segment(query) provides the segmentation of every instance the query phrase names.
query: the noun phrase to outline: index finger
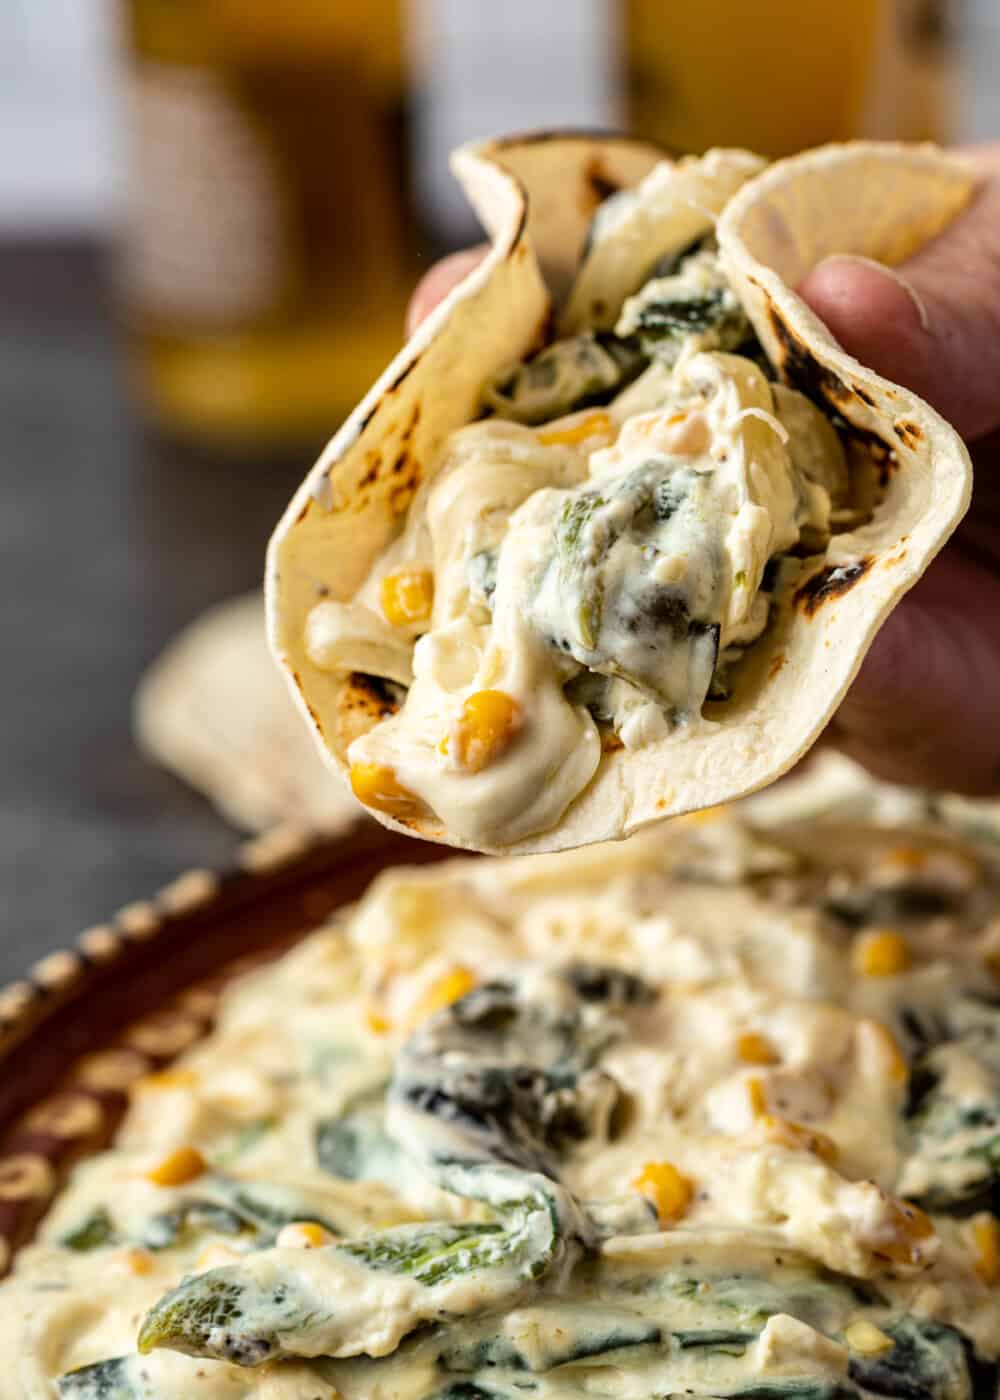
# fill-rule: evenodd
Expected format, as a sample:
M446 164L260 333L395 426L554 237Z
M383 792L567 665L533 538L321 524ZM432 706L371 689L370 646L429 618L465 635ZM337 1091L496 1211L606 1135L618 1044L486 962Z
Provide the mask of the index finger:
M479 245L449 255L432 266L419 282L413 293L407 310L405 326L407 336L411 336L417 328L430 313L483 259L489 251L488 245Z

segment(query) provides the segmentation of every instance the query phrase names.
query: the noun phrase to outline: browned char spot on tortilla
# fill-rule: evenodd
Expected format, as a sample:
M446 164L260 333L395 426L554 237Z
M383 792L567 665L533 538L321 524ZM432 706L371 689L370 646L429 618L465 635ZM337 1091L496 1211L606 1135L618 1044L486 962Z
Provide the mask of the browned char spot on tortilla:
M423 473L422 465L410 448L411 439L420 419L421 405L419 401L415 405L409 421L400 437L400 448L391 465L391 475L395 478L389 493L390 505L394 515L400 515L407 509L422 479Z
M303 703L318 733L323 734L323 729L318 712L310 702L301 678L297 670L291 669L292 679L301 697Z
M373 447L364 455L365 468L357 483L356 491L349 503L349 509L358 512L365 510L381 483L385 483L384 492L393 514L398 515L405 511L422 479L423 466L411 448L411 441L421 415L421 402L417 400L406 424L395 436L395 452L391 459L380 449Z
M621 183L608 172L599 156L594 156L587 164L584 170L584 178L589 191L589 197L584 197L585 212L590 210L621 189Z
M774 680L786 664L787 659L784 653L778 653L771 661L768 671L768 680Z
M835 420L835 425L842 436L862 444L879 468L883 486L887 483L890 472L898 463L893 446L876 432L853 423L847 415L852 405L862 404L868 409L877 409L876 399L860 385L845 382L838 375L818 361L811 351L784 322L773 306L768 303L767 312L773 333L780 347L778 369L790 383Z
M908 448L915 448L923 440L923 431L919 424L901 418L894 425L894 432L898 439Z
M388 680L360 672L352 672L343 683L336 699L336 738L338 747L342 753L356 739L367 733L379 723L399 711L404 692L402 687Z
M623 742L617 733L609 727L600 727L600 740L602 753L610 753L623 749L624 746Z
M861 559L838 565L828 564L809 577L794 593L794 603L801 608L807 617L812 617L825 602L844 595L872 568L873 560L869 555Z

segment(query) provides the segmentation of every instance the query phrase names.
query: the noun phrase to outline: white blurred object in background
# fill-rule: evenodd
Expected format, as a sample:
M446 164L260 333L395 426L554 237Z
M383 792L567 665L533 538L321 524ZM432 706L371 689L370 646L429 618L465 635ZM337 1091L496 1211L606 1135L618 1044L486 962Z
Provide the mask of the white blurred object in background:
M115 17L113 0L0 0L0 234L27 234L105 231L114 221L119 185L119 165L115 113Z
M505 0L501 5L475 0L409 0L411 81L414 103L413 125L419 202L425 223L451 244L477 237L467 201L448 171L448 156L457 144L506 132L583 126L617 128L623 123L615 7L606 0L578 0L563 9L534 0Z

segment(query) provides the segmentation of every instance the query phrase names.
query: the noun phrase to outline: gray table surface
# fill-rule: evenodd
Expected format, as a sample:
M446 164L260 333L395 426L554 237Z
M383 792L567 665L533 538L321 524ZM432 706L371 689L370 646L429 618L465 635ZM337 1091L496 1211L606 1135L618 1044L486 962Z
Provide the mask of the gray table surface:
M260 577L264 547L272 524L309 459L305 449L283 462L214 461L151 441L136 421L123 372L122 350L111 315L104 254L93 245L0 246L0 985L132 899L146 897L191 865L225 866L238 838L198 796L139 756L130 735L130 697L141 671L176 630L211 603L251 587Z

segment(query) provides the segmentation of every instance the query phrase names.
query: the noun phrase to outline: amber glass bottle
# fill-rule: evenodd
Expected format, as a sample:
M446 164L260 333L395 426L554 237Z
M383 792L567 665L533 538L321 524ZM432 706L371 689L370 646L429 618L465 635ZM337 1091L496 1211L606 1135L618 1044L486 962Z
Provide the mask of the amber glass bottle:
M344 4L337 0L124 0L130 58L128 105L132 171L130 211L123 241L122 286L140 395L158 423L176 434L240 448L311 439L329 430L378 374L401 340L403 307L416 273L405 162L405 85L400 0Z

